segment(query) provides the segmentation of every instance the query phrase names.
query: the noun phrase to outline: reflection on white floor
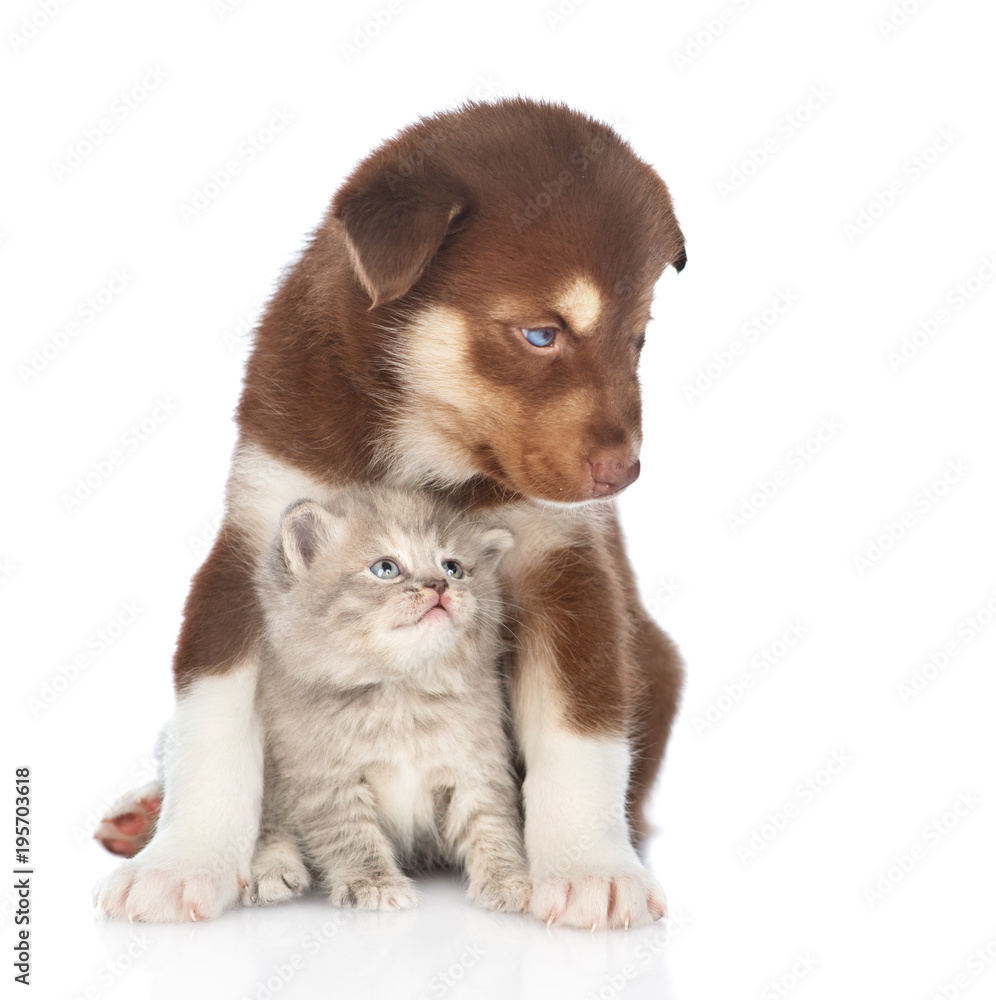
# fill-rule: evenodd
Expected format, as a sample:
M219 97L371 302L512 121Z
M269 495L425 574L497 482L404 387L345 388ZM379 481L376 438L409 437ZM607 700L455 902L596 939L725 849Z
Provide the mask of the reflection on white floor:
M410 1000L425 998L494 998L611 1000L623 994L628 1000L672 998L666 968L668 940L682 933L680 913L666 924L626 931L593 932L547 927L532 917L490 913L465 902L455 877L440 875L420 879L421 899L416 910L394 913L357 913L332 908L319 894L266 909L237 909L212 922L177 926L123 924L98 918L95 927L101 970L91 983L79 982L72 995L85 997L88 986L97 987L94 997L124 996L132 1000L212 997L221 1000L292 1000L311 997Z

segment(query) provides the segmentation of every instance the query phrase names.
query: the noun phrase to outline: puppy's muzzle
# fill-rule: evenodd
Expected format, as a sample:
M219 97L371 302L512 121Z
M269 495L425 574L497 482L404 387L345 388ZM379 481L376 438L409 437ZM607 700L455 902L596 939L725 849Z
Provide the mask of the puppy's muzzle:
M605 497L618 493L636 481L640 473L640 462L615 449L598 452L588 460L593 480L593 496L598 497Z

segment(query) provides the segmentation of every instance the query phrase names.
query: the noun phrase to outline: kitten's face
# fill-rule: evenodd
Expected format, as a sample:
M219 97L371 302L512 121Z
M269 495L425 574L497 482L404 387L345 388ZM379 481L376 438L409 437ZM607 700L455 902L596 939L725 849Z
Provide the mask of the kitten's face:
M336 591L328 607L327 623L341 637L350 632L353 640L362 639L372 651L405 658L417 658L443 652L475 624L480 609L479 590L493 590L494 579L488 568L480 566L480 547L439 541L428 532L422 537L404 537L395 531L382 535L364 551L360 545L345 567L337 560L335 580L321 573Z
M499 559L511 544L511 535L505 528L480 524L420 495L395 494L384 491L361 502L340 503L335 511L310 502L299 503L285 514L281 527L281 554L289 583L277 623L283 644L306 642L312 650L322 648L330 668L350 671L350 683L365 682L357 676L367 671L367 683L415 671L449 652L461 638L492 629L500 610L496 569Z

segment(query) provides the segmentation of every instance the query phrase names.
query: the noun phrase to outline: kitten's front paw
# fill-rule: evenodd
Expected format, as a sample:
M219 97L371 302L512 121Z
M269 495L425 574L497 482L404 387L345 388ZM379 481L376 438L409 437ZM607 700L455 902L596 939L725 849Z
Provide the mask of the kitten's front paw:
M472 880L468 890L468 898L479 905L491 910L514 912L528 912L532 891L531 883L526 873L512 873L500 876L492 875L476 881Z
M414 883L409 879L399 874L378 878L360 874L344 876L337 881L330 894L330 899L334 906L370 910L385 910L408 909L416 906L417 898Z
M237 900L242 882L236 868L228 865L203 864L203 859L179 858L167 852L158 852L151 846L120 867L97 886L94 896L95 907L113 918L162 923L210 919L219 915Z
M663 891L649 871L637 865L628 865L621 871L608 870L595 873L580 871L534 879L531 913L549 925L559 924L593 930L597 928L625 928L651 923L667 914Z
M243 905L267 905L284 902L304 893L309 888L310 882L309 874L303 864L286 863L278 866L262 867L253 866L250 878L242 889L241 898Z

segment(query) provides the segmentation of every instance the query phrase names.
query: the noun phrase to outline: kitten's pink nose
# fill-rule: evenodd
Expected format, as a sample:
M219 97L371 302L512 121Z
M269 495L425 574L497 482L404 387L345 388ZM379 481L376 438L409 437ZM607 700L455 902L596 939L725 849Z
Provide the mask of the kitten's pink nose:
M448 581L441 579L428 581L424 583L424 588L432 591L435 598L434 602L430 604L430 609L437 606L441 606L444 610L448 610L452 599L451 593L448 589Z

